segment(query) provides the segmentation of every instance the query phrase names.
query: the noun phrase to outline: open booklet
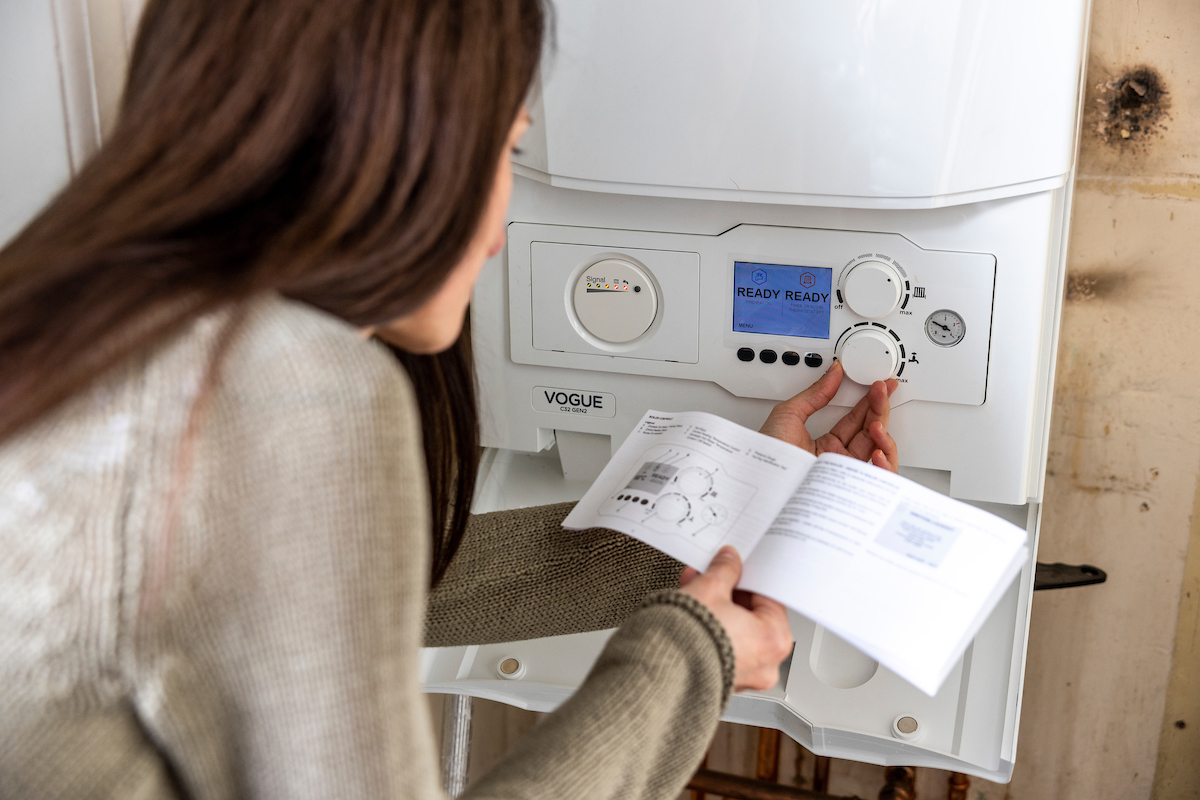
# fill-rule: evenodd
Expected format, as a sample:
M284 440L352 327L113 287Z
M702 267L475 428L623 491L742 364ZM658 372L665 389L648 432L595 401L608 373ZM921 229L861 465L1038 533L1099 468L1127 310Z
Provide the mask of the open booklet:
M1025 531L982 510L947 497L880 468L834 453L815 457L801 449L705 412L647 413L563 524L572 531L601 526L626 533L702 571L722 545L733 545L744 558L744 571L739 587L771 597L831 631L929 695L934 695L1028 557Z

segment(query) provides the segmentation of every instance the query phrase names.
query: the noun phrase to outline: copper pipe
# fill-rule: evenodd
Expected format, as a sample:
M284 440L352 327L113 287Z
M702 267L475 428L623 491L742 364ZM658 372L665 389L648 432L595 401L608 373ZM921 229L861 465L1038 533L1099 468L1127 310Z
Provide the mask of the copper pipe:
M706 800L706 793L703 791L698 789L694 789L689 792L690 796L690 800ZM699 767L701 771L706 770L708 763L708 754L706 753Z
M693 777L686 788L717 794L730 800L857 800L857 798L834 798L826 794L730 774L708 770L700 770Z
M968 793L970 786L970 780L967 775L960 773L950 773L948 777L948 800L967 800Z
M814 763L813 791L819 793L826 793L828 790L830 766L831 758L824 756L815 756Z
M805 749L802 747L797 747L794 762L794 783L798 786L804 786L806 779L803 773L803 764Z
M910 767L887 767L884 772L885 778L885 784L879 795L879 800L915 800L916 796L915 784L916 774L915 769Z
M778 782L781 740L779 731L771 728L760 728L759 733L755 776L758 780L774 782Z

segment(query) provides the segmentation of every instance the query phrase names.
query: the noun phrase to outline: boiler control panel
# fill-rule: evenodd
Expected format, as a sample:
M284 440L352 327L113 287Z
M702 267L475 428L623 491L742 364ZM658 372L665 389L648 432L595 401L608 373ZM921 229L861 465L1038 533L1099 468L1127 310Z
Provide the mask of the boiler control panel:
M715 236L515 224L509 226L509 291L512 359L517 363L711 381L742 397L782 400L809 385L837 358L847 377L833 404L852 405L873 381L894 378L900 383L892 404L921 400L969 405L982 405L986 395L996 261L992 254L924 250L898 234L742 225Z

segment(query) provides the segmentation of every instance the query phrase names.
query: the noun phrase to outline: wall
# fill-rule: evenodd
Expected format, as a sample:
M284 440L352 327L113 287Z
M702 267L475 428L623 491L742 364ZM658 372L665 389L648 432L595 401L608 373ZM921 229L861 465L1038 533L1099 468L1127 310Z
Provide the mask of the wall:
M1085 118L1076 186L1039 560L1097 564L1109 572L1107 585L1035 594L1017 765L1011 785L972 780L971 800L1047 800L1200 797L1200 547L1188 548L1200 528L1200 343L1191 330L1200 307L1200 165L1200 2L1094 0ZM480 702L473 773L478 773L535 721L535 715ZM753 774L756 731L723 723L710 754L711 767ZM835 761L829 791L875 798L883 781L881 768ZM813 757L785 740L780 777L790 781L798 766L802 784L812 774ZM919 771L918 797L946 797L946 774L935 770ZM1029 135L1037 135L1036 120L1030 120Z
M1192 254L1200 227L1200 5L1159 0L1099 0L1094 9L1088 77L1089 97L1078 170L1040 559L1080 560L1108 569L1109 583L1099 588L1039 594L1034 606L1018 768L1009 793L1018 798L1200 797L1200 712L1186 706L1186 687L1168 692L1171 676L1197 673L1196 649L1175 634L1200 468L1200 352L1186 332L1200 305L1200 275ZM1160 80L1165 93L1147 122L1120 78L1131 72Z
M134 33L144 0L6 0L0 3L0 108L21 112L0 114L0 188L0 245L17 233L99 147L115 122Z

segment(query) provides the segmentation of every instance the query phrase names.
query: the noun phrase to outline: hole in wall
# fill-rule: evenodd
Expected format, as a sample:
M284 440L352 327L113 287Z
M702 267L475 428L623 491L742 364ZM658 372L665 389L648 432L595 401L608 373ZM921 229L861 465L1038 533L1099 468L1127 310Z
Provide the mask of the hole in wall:
M1094 129L1099 138L1111 146L1127 150L1139 150L1162 134L1169 116L1170 97L1161 74L1151 66L1141 65L1119 71L1116 76L1093 85L1092 110L1095 116Z

